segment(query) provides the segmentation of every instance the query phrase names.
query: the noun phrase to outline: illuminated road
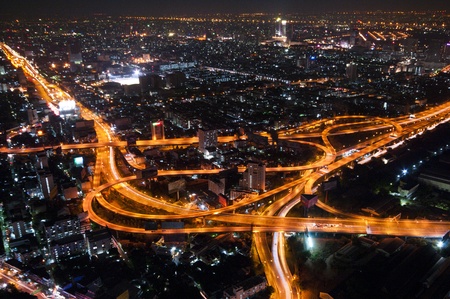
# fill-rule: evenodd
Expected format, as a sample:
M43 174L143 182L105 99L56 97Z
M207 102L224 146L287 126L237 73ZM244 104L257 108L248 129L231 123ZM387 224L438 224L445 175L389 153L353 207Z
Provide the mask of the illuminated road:
M339 211L320 202L316 205L329 212L349 219L317 218L313 219L284 217L291 205L294 206L304 185L304 193L313 194L319 183L341 168L381 149L398 144L406 138L411 138L416 134L420 134L449 119L450 102L416 114L412 117L401 117L393 119L373 118L362 116L348 116L318 121L280 132L280 138L315 147L324 153L320 159L309 165L267 168L266 172L279 172L311 170L304 177L267 192L242 201L232 206L209 211L192 210L171 204L149 196L132 188L126 183L136 177L121 178L116 167L113 147L126 147L126 142L117 140L106 123L87 109L80 106L81 115L87 119L94 119L98 138L98 143L80 144L61 144L63 150L90 148L97 148L97 157L93 182L93 191L87 194L83 202L83 209L88 212L91 220L100 225L116 230L134 233L153 234L247 231L253 228L258 254L265 265L267 280L276 288L276 297L281 298L299 297L299 290L292 291L289 280L292 276L286 264L284 253L284 238L281 233L274 233L271 253L267 245L267 238L263 232L304 231L330 233L366 233L369 226L371 234L384 235L426 237L439 238L450 228L450 222L443 222L404 220L395 221L361 216ZM147 231L142 228L120 225L101 218L95 212L92 204L94 200L104 208L122 216L147 220L171 220L201 217L217 222L216 227L188 227L181 230L173 229ZM170 212L170 215L154 215L124 210L108 202L99 192L108 188L114 188L131 200ZM55 87L49 88L48 84L28 62L4 44L0 44L7 56L16 67L22 67L26 74L34 78L50 96L46 101L70 97ZM390 129L390 133L381 134L349 147L344 150L335 148L329 138L334 135L386 130ZM280 199L267 208L263 215L233 214L235 210L276 196L282 195ZM172 146L198 143L198 137L160 140L138 140L136 146ZM221 170L200 170L158 170L159 175L215 174ZM0 148L1 153L24 154L39 151L44 148L18 149ZM323 144L303 141L297 139L319 137ZM219 143L234 141L233 136L219 137ZM318 133L310 133L323 125L327 127ZM359 149L349 155L345 154L351 149ZM272 216L285 206L278 216ZM235 227L221 223L236 223Z
M285 281L289 282L293 282L294 278L287 263L285 251L286 247L284 232L275 232L274 235L274 240L278 237L278 245L277 252L278 256L277 257L279 260L283 274L285 277ZM287 204L283 206L283 207L277 216L281 217L285 217L293 207L300 203L300 197L296 197ZM295 283L290 283L291 291L291 297L296 298L301 298L301 291L299 285ZM274 252L274 258L276 256ZM303 189L303 184L301 188ZM276 244L273 245L276 246Z
M315 223L309 223L304 219L301 224L290 226L279 219L275 221L263 216L256 217L230 214L207 217L219 221L232 222L241 224L250 221L251 226L260 225L255 230L255 242L260 258L264 264L266 275L270 285L274 286L278 298L289 298L293 295L300 296L300 290L292 291L290 281L292 276L286 264L284 253L284 240L283 235L275 232L274 236L271 256L268 249L266 236L260 232L268 230L267 224L272 223L274 231L303 231L306 227L311 232L333 232L366 233L369 226L371 234L390 235L405 235L436 237L441 237L448 229L450 223L439 223L421 222L418 230L418 223L413 221L404 221L394 222L384 219L365 219L356 222L343 224L341 219L338 223L330 223L330 219L315 219ZM370 141L360 152L328 165L328 173L352 162L366 154L392 143L392 136L378 136L376 142ZM188 228L183 230L184 233L193 232L245 230L250 228L241 226L235 227L195 228ZM323 173L315 173L309 177L307 190L311 191L316 182L323 177ZM343 215L338 211L334 211L323 203L319 203L319 206L329 211ZM150 233L174 233L177 231L165 230ZM186 219L186 215L175 215L167 219L175 219L181 216ZM130 231L128 227L116 228L117 229ZM225 211L215 211L209 213L219 214ZM332 157L331 161L334 161L336 154L328 155ZM197 216L204 216L194 212L192 213ZM344 216L356 217L354 215L348 214ZM417 130L419 127L410 129L410 131ZM404 121L410 124L416 121ZM403 130L397 130L399 136ZM157 219L154 214L150 219ZM323 134L324 142L327 136ZM295 187L301 182L295 182Z
M278 297L287 299L292 298L293 294L298 295L297 291L293 292L293 287L290 283L290 272L287 266L284 253L284 241L282 233L274 232L272 240L272 250L271 254L267 240L267 234L263 232L254 232L255 237L254 242L256 248L259 255L262 260L266 276L269 284L273 286ZM288 193L280 199L276 201L272 204L263 212L262 216L273 216L282 208L287 212L279 216L284 217L287 213L288 209L284 209L283 207L293 207L292 203L297 202L298 204L299 195L304 186L304 182L300 184L297 184L294 188L290 188ZM296 299L299 296L294 296Z
M188 213L192 213L191 217L201 217L213 213L217 214L227 212L246 205L255 202L292 187L301 182L296 180L295 182L285 185L277 189L272 190L257 197L249 201L242 202L237 205L221 209L216 210L213 212L193 212L177 206L170 207L169 204L161 202L158 200L153 199L153 205L158 208L161 208L173 213L182 214L178 215L170 216L172 220L178 218L178 219L187 218L185 214ZM334 171L350 163L368 153L375 151L377 148L382 147L392 142L391 138L385 138L381 140L352 155L352 156L343 158L336 162L328 165L327 173ZM323 177L322 173L317 172L312 174L309 178L305 193L313 193L313 187L319 179ZM149 204L149 200L148 196L139 192L133 191L132 199L144 204ZM162 171L159 173L166 175L170 173L176 174L198 173L202 171ZM342 213L333 210L322 203L319 203L320 206L328 211L349 217L354 216L350 214ZM129 216L133 215L138 218L144 218L145 216L138 213L122 213L125 215ZM156 215L152 215L156 219L162 219L169 216ZM115 209L114 212L121 213L120 209ZM117 180L117 175L113 178ZM126 180L134 179L131 177ZM111 163L107 165L115 165Z
M36 296L41 299L46 299L48 298L45 294L41 292L33 285L29 285L18 278L8 276L7 274L3 273L3 270L0 270L0 278L6 282L7 283L13 284L20 292L24 292Z
M450 65L448 65L442 69L441 72L446 73L450 72Z

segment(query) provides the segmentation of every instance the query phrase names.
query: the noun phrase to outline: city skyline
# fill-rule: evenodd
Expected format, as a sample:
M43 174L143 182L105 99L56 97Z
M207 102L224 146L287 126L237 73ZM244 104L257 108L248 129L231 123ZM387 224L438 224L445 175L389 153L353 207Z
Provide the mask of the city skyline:
M450 294L450 63L450 11L442 1L419 2L331 1L206 1L91 1L68 2L19 0L0 11L0 167L0 280L0 298L19 298L18 292L39 299L179 298L200 299L211 298L308 299L323 297L339 299L380 298L447 298Z
M286 0L282 1L271 1L267 0L257 1L252 0L242 1L233 0L225 2L200 0L182 1L177 0L168 2L135 0L129 1L118 0L108 1L90 1L64 2L48 0L39 1L21 0L9 5L3 5L0 15L7 18L62 17L66 16L75 17L89 16L95 14L145 16L189 15L217 13L278 13L282 14L301 13L316 13L336 11L379 11L450 10L450 2L437 0L425 1L416 0L410 1L403 0L394 2L382 1L364 1L348 0L336 2L329 0L313 1L309 0L301 1Z

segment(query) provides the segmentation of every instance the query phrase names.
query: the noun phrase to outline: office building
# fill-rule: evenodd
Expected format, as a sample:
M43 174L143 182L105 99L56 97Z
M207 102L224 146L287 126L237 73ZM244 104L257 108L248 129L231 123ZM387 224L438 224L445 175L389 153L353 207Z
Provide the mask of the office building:
M219 176L212 176L208 181L208 190L218 195L220 194L224 194L225 192L225 178L219 178Z
M248 189L252 190L265 191L265 183L266 167L264 164L255 162L248 162L246 171L243 173L243 177L240 182L240 186Z
M152 139L153 140L158 140L165 139L164 126L164 122L163 120L159 120L151 123Z
M53 259L57 260L61 260L61 258L67 257L72 255L84 253L86 249L85 240L83 234L75 234L77 235L72 235L61 239L55 240L50 243L50 252Z
M445 44L444 49L443 58L445 62L449 62L450 60L450 42L449 42Z
M218 143L217 144L218 137L217 130L208 130L201 128L198 130L199 146L199 151L203 153L205 153L207 148L210 147L216 147Z
M68 49L69 47L69 57L70 67L71 71L75 71L81 69L81 66L83 62L82 56L81 45L79 41L74 41L73 43L69 44Z
M41 170L46 169L49 167L48 162L48 157L46 152L44 151L43 151L36 154L36 161L35 165L36 169L37 169Z
M87 249L90 256L101 254L106 252L113 248L113 243L111 234L108 228L87 232L85 233L86 239Z
M208 190L216 194L216 195L223 194L227 194L232 186L238 185L239 179L238 168L233 168L229 169L220 171L217 175L212 175L208 181Z
M276 23L277 21L277 26L275 30L275 37L286 37L287 35L287 20L282 20L281 18L277 18Z
M53 174L50 172L46 170L39 170L38 172L38 176L40 184L42 194L43 198L48 199L54 198L56 189L56 185L54 183Z
M37 123L39 119L37 113L37 111L38 110L29 108L28 110L27 108L28 123L31 124L35 124Z
M10 227L11 235L11 239L18 239L23 237L26 233L26 224L23 220L19 220L19 221L12 222Z
M49 243L54 240L56 240L67 237L72 235L81 233L80 220L76 217L70 217L62 219L51 222L44 223L44 229L46 238Z
M357 78L357 65L353 62L349 62L351 63L346 64L346 77L351 81L355 81Z

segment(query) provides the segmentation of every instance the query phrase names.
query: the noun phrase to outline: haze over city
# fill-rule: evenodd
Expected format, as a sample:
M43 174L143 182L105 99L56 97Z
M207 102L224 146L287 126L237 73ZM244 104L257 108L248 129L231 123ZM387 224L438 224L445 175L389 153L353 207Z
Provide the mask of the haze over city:
M284 14L301 13L314 13L338 11L381 11L446 10L450 9L450 5L447 1L439 0L424 1L420 0L407 0L387 1L367 0L363 1L353 0L343 0L339 1L329 0L320 0L316 1L310 0L284 0L280 1L260 0L245 0L241 1L235 0L226 1L210 0L193 0L189 1L177 0L169 1L147 0L100 0L94 1L82 0L78 1L30 0L18 0L3 6L0 15L7 17L42 17L71 16L75 17L88 16L99 13L115 15L146 16L164 16L206 14L227 13L280 13Z
M41 1L19 0L0 7L0 298L108 299L112 298L269 299L450 298L450 3L446 1L200 1Z

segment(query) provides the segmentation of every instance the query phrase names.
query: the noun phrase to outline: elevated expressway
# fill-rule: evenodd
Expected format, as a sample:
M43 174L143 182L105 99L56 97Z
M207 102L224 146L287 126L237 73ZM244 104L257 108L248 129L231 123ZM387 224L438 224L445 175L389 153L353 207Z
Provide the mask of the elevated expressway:
M441 68L441 72L445 73L449 73L450 71L450 65L445 66L442 70Z
M93 211L90 201L97 195L97 200L102 206L119 214L144 219L157 219L164 220L183 219L191 217L206 217L207 219L241 224L239 226L229 227L218 226L216 227L188 228L182 229L183 233L242 231L253 229L255 245L266 272L266 276L270 285L274 286L277 298L300 298L301 293L295 284L291 284L292 276L284 258L284 238L280 231L340 232L355 233L367 233L370 225L370 234L440 237L450 228L449 222L441 222L405 220L396 221L367 217L340 212L319 201L318 206L332 213L351 218L343 219L315 218L313 223L311 219L297 218L284 218L271 216L283 207L293 206L299 202L298 194L302 191L305 183L304 193L313 193L313 188L324 176L322 172L307 173L304 177L252 199L240 202L238 206L234 206L207 212L190 211L179 207L156 201L151 205L179 214L177 215L151 215L121 210L107 202L98 192L103 189L135 178L136 177L122 178L118 181L101 186L85 198L84 206L91 216L93 221L113 229L139 233L156 234L180 233L180 230L146 231L141 228L132 228L111 223L100 218ZM406 138L413 132L423 129L421 122L436 117L448 119L448 107L443 106L441 110L430 111L414 120L407 119L403 120L405 128L396 126L396 139L390 133L377 137L360 145L361 150L349 157L345 157L334 162L336 154L329 150L322 160L326 160L328 175L344 166L381 147L385 147L397 139ZM226 213L232 209L251 204L283 191L292 190L288 194L267 208L264 214L256 216ZM268 248L266 235L262 232L273 231L272 252ZM322 141L330 146L327 134L321 133ZM351 124L338 124L333 129L349 126ZM286 216L288 209L283 209L278 216ZM314 166L310 165L309 169L317 169L317 162ZM333 128L328 128L327 133L331 132ZM148 200L145 195L140 197ZM307 169L307 165L300 169Z
M94 119L99 142L94 144L60 145L63 150L92 147L97 148L97 158L93 183L94 190L87 194L83 202L83 209L88 212L92 221L115 230L145 234L194 233L215 232L248 231L252 229L255 234L255 242L262 261L267 263L272 253L271 263L265 268L268 279L276 290L276 298L298 298L301 294L287 282L291 275L283 259L284 251L282 234L274 234L271 254L267 246L267 241L263 232L302 231L340 233L367 233L369 222L371 234L434 237L441 237L450 227L450 222L400 220L395 222L388 219L364 217L338 211L319 201L318 206L331 213L346 217L348 219L315 218L314 219L285 217L289 208L297 204L301 193L313 194L316 185L337 170L378 149L412 136L434 126L438 123L449 119L449 104L444 104L418 114L414 118L402 117L394 119L369 118L362 116L337 117L332 120L323 120L301 126L297 128L279 132L279 140L285 139L316 147L323 151L322 159L312 164L299 166L267 168L267 172L304 171L309 170L303 177L277 188L229 207L208 211L191 210L164 202L146 195L131 188L126 182L137 178L134 176L122 178L118 175L114 160L113 147L124 147L126 143L115 139L111 134L107 124L86 109L81 107L84 117ZM117 224L101 218L95 212L92 205L94 200L102 207L125 217L154 220L172 220L199 217L220 222L236 223L236 226L202 227L148 231L141 227L134 227ZM352 147L361 150L347 157L341 157L342 153L350 148L336 150L327 137L335 135L380 130L388 128L394 130L396 134L383 134L357 144ZM131 200L170 212L170 215L152 215L125 210L112 205L102 196L101 191L111 187L115 188ZM263 215L233 214L236 209L273 197L278 194L284 195L277 201L268 207ZM23 67L25 71L45 87L46 83L32 66L5 45L0 45L16 67ZM179 138L160 141L138 141L136 146L161 146L190 144L198 142L198 138ZM159 175L213 174L220 170L160 170ZM1 153L30 153L43 149L14 149L0 148ZM327 127L318 133L309 131L323 123ZM318 137L324 145L300 139ZM230 142L234 137L220 137L218 142ZM339 123L349 118L352 123ZM101 185L101 177L109 182ZM327 165L326 171L316 171ZM279 211L278 217L273 215Z
M302 183L306 182L305 193L312 194L315 186L327 175L329 175L340 168L351 163L367 154L369 154L379 148L384 147L398 139L402 138L402 135L395 137L385 135L375 138L376 141L370 140L371 145L366 145L358 152L353 153L351 156L342 158L334 162L337 155L333 153L334 149L328 149L331 145L328 140L326 134L322 134L322 139L329 147L325 148L320 145L316 145L327 152L322 159L310 165L287 167L266 168L268 172L273 171L294 171L312 169L317 169L323 166L327 166L326 174L319 172L314 172L306 177L301 178L265 193L259 195L248 200L244 200L235 205L211 211L199 211L187 209L176 205L172 205L155 198L152 198L142 193L135 190L131 191L127 191L127 197L142 204L147 204L159 209L163 209L177 215L151 215L122 210L110 204L99 196L97 196L97 201L104 207L114 212L125 216L143 219L157 219L161 220L180 219L199 217L206 217L220 221L224 218L220 214L226 213L268 198L274 195L292 188ZM135 176L124 178L120 178L116 170L107 171L104 165L109 165L114 168L114 158L111 150L110 153L109 162L98 158L98 163L104 163L95 168L102 169L110 182L101 186L95 186L96 190L86 195L85 203L86 209L89 204L101 190L117 185L123 187L123 182L136 179ZM449 106L446 105L418 117L413 121L409 119L403 121L405 127L414 122L420 123L422 119L436 117L443 114L448 116ZM207 174L217 173L220 170L184 170L180 171L176 170L161 170L158 175L174 175ZM320 202L321 207L334 214L339 214L343 216L356 218L360 216L343 213L335 210ZM408 135L410 130L418 130L417 126L406 129L397 126L396 133ZM226 221L232 220L228 215ZM330 132L332 128L327 128L326 131ZM344 125L338 125L334 128L338 128ZM124 226L121 230L128 230ZM240 221L231 221L238 223ZM108 226L112 225L108 222Z
M283 231L337 232L360 233L367 233L370 227L370 234L440 237L449 229L450 224L445 222L439 222L406 220L394 221L387 219L380 219L340 212L319 201L318 206L332 213L351 218L335 220L327 218L314 220L301 218L284 218L272 216L283 207L278 216L285 216L290 208L299 202L299 195L304 188L304 193L313 193L313 188L325 175L320 172L309 172L304 177L282 187L270 191L250 200L240 201L239 206L250 204L284 190L292 190L265 210L264 215L255 216L238 214L226 214L229 210L239 208L235 206L215 210L211 212L194 212L178 207L169 208L179 215L155 215L141 214L122 210L109 204L102 196L97 196L97 201L104 207L122 215L144 219L157 219L166 220L181 219L189 217L205 217L222 222L231 222L240 224L240 226L230 227L219 226L212 228L205 227L199 228L184 228L182 233L242 231L253 229L255 246L263 264L269 284L275 288L275 298L301 298L301 292L296 284L292 282L292 276L284 255L284 240ZM336 153L328 139L329 133L342 127L354 126L355 123L331 126L322 132L321 137L326 146L326 154L323 159L314 165L310 165L309 169L316 169L322 162L328 165L327 172L331 173L377 149L391 144L394 139L404 138L423 127L412 125L433 117L439 117L443 112L448 120L448 107L442 107L443 110L430 111L414 120L406 119L402 121L406 129L397 124L393 125L396 133L394 137L390 134L379 136L357 147L362 149L351 156L335 161ZM117 230L133 231L139 233L179 233L179 230L149 231L142 229L125 227L111 223L97 217L94 212L90 203L93 194L89 194L85 199L84 206L88 211L93 221ZM272 250L269 249L266 231L273 231ZM168 210L170 205L164 203L162 207L157 201L151 205ZM114 182L99 188L95 192L115 184ZM120 183L133 178L119 179ZM307 165L300 169L307 169ZM392 126L392 121L388 122Z

